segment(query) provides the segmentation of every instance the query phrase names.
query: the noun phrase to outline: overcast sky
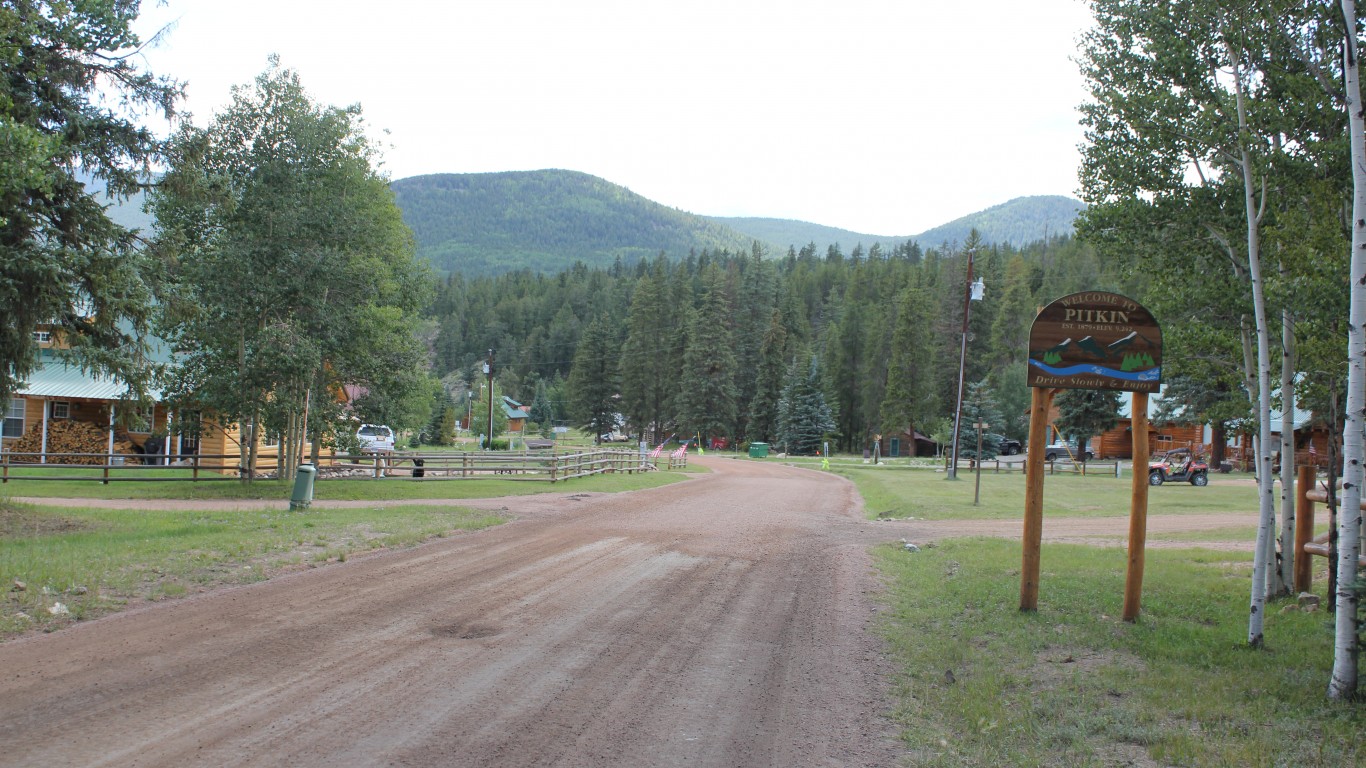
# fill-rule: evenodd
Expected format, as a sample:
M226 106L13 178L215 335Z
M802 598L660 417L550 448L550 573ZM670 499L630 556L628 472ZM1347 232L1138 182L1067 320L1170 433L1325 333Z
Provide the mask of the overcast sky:
M139 27L144 35L173 22L163 45L146 53L147 68L187 82L187 109L201 125L229 100L231 85L249 83L277 52L320 103L361 105L372 129L386 131L385 170L395 179L430 173L463 173L562 168L596 175L663 204L698 214L799 219L876 235L909 235L1018 196L1048 194L1076 195L1079 131L1076 108L1084 95L1074 59L1078 38L1091 21L1083 0L825 0L694 0L666 4L649 0L392 0L360 3L349 0L169 0L163 8L146 1Z

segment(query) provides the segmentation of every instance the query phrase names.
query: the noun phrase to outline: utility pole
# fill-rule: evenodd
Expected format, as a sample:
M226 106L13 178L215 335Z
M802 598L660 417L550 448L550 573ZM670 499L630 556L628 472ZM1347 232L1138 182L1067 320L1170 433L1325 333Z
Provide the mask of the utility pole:
M492 450L494 417L493 412L494 405L493 372L494 351L491 347L488 351L488 356L484 366L484 371L487 377L488 393L488 418L487 445L489 450Z
M974 285L974 261L975 249L968 249L966 253L967 257L967 269L960 355L960 367L954 423L952 457L946 479L956 480L959 457L959 436L965 373L965 362L971 301L982 299L982 288L980 283Z

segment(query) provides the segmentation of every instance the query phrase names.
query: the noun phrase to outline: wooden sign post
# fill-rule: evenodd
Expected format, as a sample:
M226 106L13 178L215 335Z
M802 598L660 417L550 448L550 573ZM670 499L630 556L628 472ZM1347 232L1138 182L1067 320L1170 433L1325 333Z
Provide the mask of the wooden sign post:
M1030 330L1028 384L1033 389L1029 441L1026 462L1026 492L1022 540L1021 611L1037 611L1041 554L1044 465L1044 449L1050 410L1055 393L1061 389L1119 390L1132 392L1134 471L1129 540L1129 559L1124 604L1124 620L1136 621L1140 603L1146 536L1148 439L1147 396L1160 388L1162 341L1161 330L1149 311L1127 297L1107 292L1082 292L1058 299L1040 311Z
M1135 622L1140 610L1146 539L1146 524L1149 483L1147 470L1149 459L1148 428L1148 395L1144 392L1133 392L1131 398L1133 460L1131 513L1128 542L1128 560L1122 618L1128 622Z

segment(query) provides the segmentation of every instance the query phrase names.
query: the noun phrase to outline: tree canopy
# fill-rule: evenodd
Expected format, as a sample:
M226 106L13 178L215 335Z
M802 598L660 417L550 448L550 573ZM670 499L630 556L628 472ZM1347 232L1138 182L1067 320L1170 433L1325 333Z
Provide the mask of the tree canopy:
M133 119L137 112L153 110L170 119L182 92L179 83L138 70L134 53L144 45L132 29L140 4L134 0L88 3L13 0L0 7L0 209L0 403L35 369L39 354L33 333L40 324L51 324L74 360L87 367L108 372L129 383L135 396L143 391L151 373L147 332L159 278L156 262L148 257L137 234L115 224L81 178L95 178L118 200L143 188L162 150L158 139Z
M167 306L162 329L182 357L174 391L181 406L211 409L228 420L285 434L301 426L294 421L311 410L310 434L323 439L339 415L341 391L360 393L352 404L360 420L399 428L421 426L430 406L430 383L426 380L425 353L415 335L416 314L428 294L429 279L414 260L412 238L401 219L386 180L375 171L376 151L364 133L359 108L319 106L307 94L295 73L274 64L251 85L235 87L231 105L204 129L186 125L173 138L168 155L172 164L153 198L158 224L158 246L175 280L177 292Z

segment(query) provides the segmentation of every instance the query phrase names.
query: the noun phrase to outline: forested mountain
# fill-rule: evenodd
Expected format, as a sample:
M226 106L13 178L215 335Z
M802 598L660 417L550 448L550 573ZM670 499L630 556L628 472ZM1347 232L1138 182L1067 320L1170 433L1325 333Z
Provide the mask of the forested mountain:
M441 271L473 275L498 273L525 268L540 272L554 272L580 261L589 266L610 266L618 257L628 264L665 252L680 255L703 249L747 250L752 239L706 219L658 204L615 184L587 174L561 170L475 174L435 174L397 180L391 184L405 220L416 236L419 254Z
M709 216L708 219L768 245L775 254L784 254L790 246L798 248L813 243L821 250L834 243L847 250L861 243L866 247L876 243L887 245L913 238L866 234L799 220L755 217L719 217Z
M655 203L620 186L587 174L562 170L474 174L435 174L396 180L391 185L406 222L415 234L419 252L441 272L459 272L467 276L500 273L524 268L539 272L554 272L580 261L589 266L610 267L619 257L627 266L662 253L678 258L700 250L745 252L758 240L775 256L812 243L822 251L835 244L847 251L858 245L888 247L911 239L930 246L962 242L975 227L984 242L1022 244L1071 232L1072 220L1083 205L1066 197L1022 197L911 237L862 234L806 222L775 219L705 217Z
M917 235L914 239L926 246L965 242L972 230L978 231L983 241L990 243L1008 243L1020 246L1060 235L1072 235L1074 218L1087 206L1080 201L1064 196L1030 196L1018 198L960 218Z
M580 264L551 276L526 270L498 275L446 277L432 306L434 372L460 397L480 389L479 365L492 348L500 390L526 402L544 383L560 420L575 421L602 403L583 404L574 371L586 368L614 384L612 407L627 416L633 429L656 424L660 432L768 441L782 446L781 414L798 386L815 375L822 384L840 446L861 449L872 434L913 428L929 435L942 429L955 404L965 280L964 247L976 248L975 272L987 285L986 301L973 302L966 377L994 399L1004 417L998 430L1018 439L1024 436L1029 394L1025 385L1027 334L1037 307L1079 289L1131 292L1116 263L1101 262L1090 248L1065 235L1025 246L989 245L972 235L960 247L922 249L915 241L850 249L805 247L765 259L761 251L703 251L680 258L658 256L629 265L595 268ZM591 347L580 344L594 327Z
M1086 207L1079 201L1063 196L1031 196L1018 198L960 218L916 235L894 236L867 234L796 220L744 217L707 217L713 221L775 247L777 253L784 253L790 245L798 247L811 243L822 249L837 243L846 250L860 243L867 247L880 242L885 248L894 243L913 240L927 246L962 243L975 228L983 242L1021 246L1057 235L1071 235L1075 216Z

